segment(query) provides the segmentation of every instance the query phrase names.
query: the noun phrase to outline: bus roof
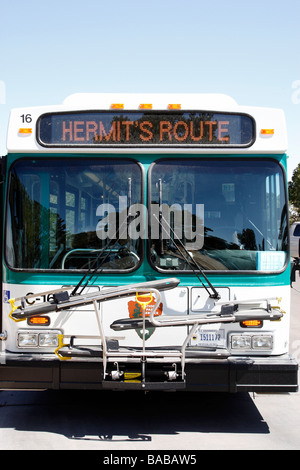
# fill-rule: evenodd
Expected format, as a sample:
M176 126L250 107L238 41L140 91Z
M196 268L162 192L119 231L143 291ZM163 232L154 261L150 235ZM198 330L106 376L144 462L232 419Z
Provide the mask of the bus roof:
M167 108L168 104L173 103L180 103L183 109L211 109L216 111L223 108L230 110L236 109L237 105L236 101L230 96L223 94L199 94L153 93L146 94L140 93L126 93L128 94L117 93L113 94L109 93L76 93L68 96L62 103L67 106L94 107L96 106L105 109L109 109L112 103L124 103L125 109L138 109L141 103L149 103L153 104L153 109L163 110Z
M282 110L274 108L239 106L234 99L224 94L161 94L93 93L76 93L67 97L61 105L17 108L11 111L8 128L7 141L7 149L9 153L70 153L122 153L150 153L154 151L163 154L167 153L212 154L284 154L287 149L287 132L284 114ZM225 147L207 146L175 146L171 148L167 145L154 149L152 145L136 146L107 146L103 148L98 146L71 146L45 146L40 144L37 135L37 124L42 115L50 113L72 113L87 111L111 111L114 106L117 110L122 104L122 112L140 110L141 104L151 105L151 110L165 112L170 109L170 105L180 105L181 111L204 111L212 113L242 114L250 116L254 120L255 136L251 144L242 148L233 148L229 145Z

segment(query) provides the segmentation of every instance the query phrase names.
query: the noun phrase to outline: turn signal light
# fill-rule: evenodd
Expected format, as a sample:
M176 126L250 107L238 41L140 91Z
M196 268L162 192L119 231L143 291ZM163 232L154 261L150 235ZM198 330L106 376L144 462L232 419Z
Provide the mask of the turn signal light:
M275 132L274 129L261 129L261 134L264 135L274 135Z
M245 320L247 321L242 321L241 324L242 327L253 327L257 328L262 326L263 323L262 320Z
M28 318L28 324L33 325L43 325L43 326L51 324L50 323L50 318L47 316L33 316Z

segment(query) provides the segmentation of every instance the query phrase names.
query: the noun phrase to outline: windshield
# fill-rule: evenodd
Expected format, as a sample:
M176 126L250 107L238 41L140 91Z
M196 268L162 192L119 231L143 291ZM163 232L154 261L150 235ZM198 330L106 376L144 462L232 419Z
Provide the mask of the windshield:
M151 230L150 251L151 262L156 269L163 271L194 271L196 264L205 270L216 270L277 271L284 267L287 253L287 210L285 188L282 168L276 161L257 159L211 159L207 160L186 159L182 160L162 160L153 164L150 175Z
M148 238L149 259L153 269L164 272L189 272L201 269L209 271L278 271L284 268L287 254L287 214L286 193L282 168L275 160L215 158L205 159L163 159L153 163L149 170L148 189L148 207L144 206L144 185L141 165L131 159L75 157L71 159L21 159L12 166L10 173L6 226L6 260L12 268L31 270L104 270L108 272L131 271L139 267L143 259L144 238ZM149 232L145 229L145 219L138 216L143 213L148 214Z
M11 267L27 269L75 269L84 270L97 268L111 271L132 270L140 264L142 245L140 238L132 239L127 236L127 218L128 206L142 203L142 172L139 164L130 160L109 159L109 160L87 158L75 159L26 159L18 161L11 170L8 203L6 243L6 259Z

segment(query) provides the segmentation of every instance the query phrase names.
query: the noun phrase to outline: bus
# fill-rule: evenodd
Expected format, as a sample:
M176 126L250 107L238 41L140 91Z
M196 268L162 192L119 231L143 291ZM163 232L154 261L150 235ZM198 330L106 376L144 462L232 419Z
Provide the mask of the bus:
M238 105L232 97L220 94L101 94L78 93L68 96L61 105L12 109L9 119L6 156L2 157L2 305L0 335L0 389L82 389L142 391L297 392L298 363L289 353L290 295L291 273L286 166L287 134L283 110Z

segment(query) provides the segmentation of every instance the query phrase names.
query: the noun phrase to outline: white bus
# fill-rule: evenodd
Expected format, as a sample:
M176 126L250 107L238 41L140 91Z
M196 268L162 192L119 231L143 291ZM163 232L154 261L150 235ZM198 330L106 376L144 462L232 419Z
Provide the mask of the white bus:
M11 113L8 129L7 155L2 158L3 194L3 237L0 389L70 389L221 391L225 392L256 391L292 392L297 390L297 363L289 354L290 298L290 258L286 164L287 137L284 115L281 110L242 106L226 95L182 94L75 94L67 98L62 105L15 109Z

